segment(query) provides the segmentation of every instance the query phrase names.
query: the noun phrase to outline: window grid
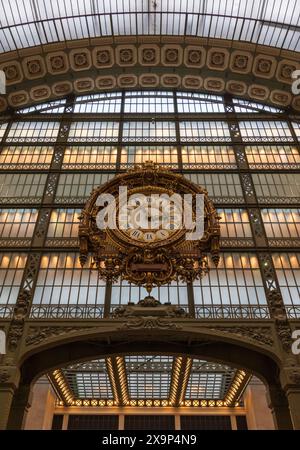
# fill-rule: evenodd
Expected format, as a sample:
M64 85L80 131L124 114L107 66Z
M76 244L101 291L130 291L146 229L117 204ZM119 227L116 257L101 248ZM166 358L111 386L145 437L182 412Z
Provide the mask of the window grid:
M9 147L5 147L0 154L0 168L5 170L10 169L15 169L19 170L24 169L49 169L51 164L52 159L54 150L53 147L47 147L23 146L19 147L15 146L11 146Z
M177 142L175 120L157 120L150 115L151 120L131 121L128 117L123 125L119 119L89 121L77 119L71 126L70 141L81 143L68 146L64 153L62 169L73 170L74 173L60 173L55 201L58 208L52 211L47 237L59 240L77 238L79 209L58 206L84 204L94 186L101 185L115 175L104 171L116 170L117 152L121 152L121 169L126 169L136 163L148 160L177 169L183 168L186 177L206 188L213 201L222 205L219 211L222 238L246 239L251 237L250 225L246 219L247 213L240 205L245 203L239 175L237 169L233 147L226 143L230 139L227 122L219 120L217 116L215 121L183 121L179 116L183 147ZM300 173L278 173L265 171L251 174L258 202L263 205L262 215L268 239L299 238L299 209L296 209L300 200ZM0 232L3 238L31 238L38 210L30 209L42 201L47 173L0 173L0 191L1 203L7 206L0 214ZM0 155L0 169L24 170L49 169L54 149L52 142L56 139L60 123L51 119L29 122L22 116L22 121L14 122ZM280 143L293 141L287 122L276 120L240 121L243 139L253 143L244 145L250 169L292 169L300 167L300 158L297 146ZM243 270L233 268L238 286L231 289L230 283L220 285L218 295L216 283L209 284L211 295L203 299L206 308L206 301L211 300L211 311L203 310L201 305L196 305L198 316L212 315L226 317L269 317L263 296L257 309L257 300L262 284L257 285L256 296L251 294L253 286L241 281L246 276ZM139 101L145 110L173 113L174 92L147 92L144 96L143 92L124 92L125 104L135 112ZM121 93L110 93L76 98L75 112L119 113ZM199 94L176 93L179 113L203 112L195 108L219 108L222 97ZM162 303L169 302L179 305L188 310L186 286L175 282L157 289L152 292ZM145 289L127 285L124 281L113 286L112 309L131 300L136 302L146 296ZM217 269L217 276L213 268L208 277L209 283L221 276L228 278L228 268ZM83 308L78 312L56 310L55 315L84 316ZM247 101L244 106L275 112L268 107ZM277 203L295 203L295 208L278 208ZM20 203L27 204L27 208L19 208L17 213L9 204L15 205ZM33 317L46 316L52 312L45 311L33 313ZM214 304L219 298L223 302L217 312ZM123 140L119 140L119 129L124 125ZM103 304L100 311L85 314L102 316ZM294 122L295 133L298 137L300 126ZM19 222L17 216L22 210L25 214ZM24 146L8 143L15 142L26 142ZM264 208L272 202L277 208ZM178 150L183 165L178 164ZM199 145L186 144L195 140ZM258 142L266 142L266 145L254 145ZM207 173L205 169L213 169L213 173ZM57 103L51 107L64 107ZM222 169L222 173L216 173L215 169ZM227 310L226 295L230 304ZM44 113L51 104L47 102ZM83 144L95 140L95 144ZM76 173L75 169L81 169L82 173ZM83 173L93 169L94 173ZM7 123L0 130L6 130Z
M192 399L222 399L223 374L219 373L195 373L191 375L188 385L186 393L186 397Z
M184 146L181 148L182 162L184 169L205 168L212 169L233 168L237 168L236 163L234 151L232 147L224 146Z
M74 107L74 113L120 113L121 109L121 94L106 93L104 94L97 95L83 96L77 97Z
M57 186L55 202L58 203L63 203L67 202L72 203L84 203L89 196L92 190L96 187L101 185L105 183L115 175L108 173L72 173L70 174L61 174L59 178L58 186Z
M6 141L9 142L43 142L41 141L50 142L55 142L57 138L59 130L60 124L59 122L52 122L22 121L17 122L12 122Z
M292 125L295 133L297 137L298 141L300 141L300 123L292 122Z
M257 258L254 254L248 253L241 254L235 253L224 253L221 256L218 268L214 268L212 261L209 262L210 270L207 276L200 280L194 281L194 296L196 308L196 317L211 318L232 317L249 318L253 317L260 318L265 318L269 316L265 293L262 280Z
M49 238L72 238L77 239L78 237L79 217L81 213L80 209L69 208L69 209L60 208L52 211L49 224L47 236Z
M112 146L72 146L65 149L63 162L62 169L82 169L80 170L89 169L115 169L116 164L117 160L117 148Z
M272 255L278 281L285 306L289 317L292 318L300 318L300 253L275 253Z
M83 363L75 364L63 369L62 370L70 388L74 394L75 398L88 399L113 399L109 377L106 368L106 364L104 359Z
M283 201L285 203L287 200L291 203L298 203L300 199L300 174L294 173L281 174L273 173L261 173L257 174L252 174L252 178L256 193L257 197L259 203L275 203L279 201Z
M229 367L217 363L209 362L202 360L194 359L192 365L191 374L188 383L185 398L188 399L203 399L208 400L210 399L223 400L234 376L235 370Z
M6 12L1 23L0 36L0 47L3 52L65 40L73 40L106 37L112 39L116 36L148 35L165 36L187 36L195 38L218 38L230 40L242 41L294 51L300 51L298 21L298 11L296 7L290 7L290 3L277 0L266 3L265 7L259 8L255 0L250 0L246 2L224 2L220 0L205 4L203 8L199 8L199 3L184 1L177 2L171 1L159 3L154 7L150 4L141 4L134 1L128 2L99 2L96 9L91 1L87 1L83 9L80 3L65 0L64 8L49 9L46 2L42 2L36 10L29 0L21 3L16 0L12 0L8 9L7 4L1 0L1 7ZM44 23L42 29L38 26L42 19Z
M0 198L2 203L17 203L21 202L32 203L39 203L41 202L44 191L47 175L35 173L36 174L25 174L19 173L13 174L0 174Z
M119 122L107 121L84 121L80 122L78 121L71 124L68 140L70 142L105 142L103 141L112 142L117 142L119 133Z
M187 121L179 122L180 136L182 142L190 142L194 141L203 142L217 141L226 142L230 142L231 140L229 128L227 123L223 121Z
M18 113L23 114L33 113L37 112L48 113L63 113L65 108L66 100L67 99L61 99L59 100L52 101L50 102L46 102L39 105L34 105L30 107L18 110Z
M178 153L176 147L166 146L157 146L153 147L145 146L128 146L121 149L121 169L148 161L151 161L155 163L169 167L176 168L178 167Z
M257 146L253 145L251 147L246 145L245 151L248 162L250 169L263 169L267 168L274 169L300 168L300 153L296 147L288 146L266 146L268 145L261 146Z
M263 209L261 212L267 237L270 238L274 238L278 239L283 238L296 238L300 237L300 209L293 209L287 208L283 209L277 208L271 209Z
M5 123L0 123L0 142L4 136L5 132L6 132L7 126L9 124Z
M27 255L24 253L0 253L0 317L5 318L10 317L17 299L27 258Z
M20 209L0 209L0 239L11 238L31 238L33 235L38 213L37 209L29 209L24 208Z
M202 94L198 94L190 93L183 94L177 93L177 103L178 113L224 113L225 110L222 97Z
M228 208L224 209L218 209L217 211L220 218L220 228L221 238L251 238L252 236L251 227L249 221L249 217L247 211L244 209L237 209Z
M169 398L169 393L172 369L173 357L163 356L126 356L125 359L126 369L128 380L129 397L132 399L165 399Z
M128 122L124 122L123 127L123 142L134 142L132 141L141 142L165 142L163 141L176 142L176 130L174 122L160 121L152 120L154 121L139 121L141 122L134 121Z
M193 182L207 189L209 195L214 201L227 203L232 202L240 202L244 203L243 193L238 174L219 174L215 173L211 174L199 173L185 173L184 176Z
M271 142L283 141L292 142L293 138L287 122L279 121L240 121L239 124L242 140L246 142L253 142L257 141L266 142L270 141Z
M36 318L58 318L62 317L85 318L99 318L103 316L103 308L105 293L105 283L99 279L97 271L91 268L91 260L89 260L84 268L81 267L79 260L79 254L75 253L61 253L58 255L54 254L44 255L42 257L31 310L31 317Z
M135 96L125 97L124 110L124 114L133 113L174 113L174 104L173 97L169 97L150 95L152 96Z

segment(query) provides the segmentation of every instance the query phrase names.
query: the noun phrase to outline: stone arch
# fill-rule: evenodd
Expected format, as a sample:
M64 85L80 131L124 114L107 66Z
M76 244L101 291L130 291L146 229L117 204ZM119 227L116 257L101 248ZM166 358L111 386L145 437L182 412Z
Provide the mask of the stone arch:
M20 366L23 380L27 383L31 383L37 377L46 372L65 363L85 360L111 354L124 354L144 352L177 354L181 353L202 357L223 363L230 364L238 368L243 368L255 374L266 381L272 383L277 379L280 362L280 357L270 339L268 343L259 343L260 332L258 328L255 337L251 336L249 328L245 330L245 337L233 333L233 330L224 331L224 326L220 331L203 327L193 327L186 325L179 325L173 322L155 326L155 323L148 323L149 328L136 326L130 320L127 324L118 322L105 330L98 328L76 332L70 331L53 338L46 338L36 345L30 346L28 351L24 351L20 359ZM250 337L246 337L247 331ZM134 350L131 349L134 342Z
M154 354L165 354L176 355L181 354L227 364L237 368L241 368L255 375L263 381L267 388L274 419L279 429L292 429L291 419L287 400L279 383L280 359L274 347L269 349L264 345L254 343L249 339L236 336L229 336L222 332L199 330L192 330L187 327L168 329L161 329L157 327L134 329L115 327L108 331L82 332L74 336L61 336L33 347L29 351L25 352L20 360L20 383L13 400L8 428L15 429L21 427L32 385L40 376L55 368L61 367L69 363L89 360L107 356L149 353Z

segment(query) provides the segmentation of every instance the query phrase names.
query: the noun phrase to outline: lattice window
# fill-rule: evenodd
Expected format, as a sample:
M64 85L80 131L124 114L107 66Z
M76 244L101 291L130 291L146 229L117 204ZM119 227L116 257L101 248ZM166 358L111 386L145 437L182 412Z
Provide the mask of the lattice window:
M266 142L289 141L293 141L293 138L287 122L279 121L239 121L240 130L243 141L248 142L253 142L257 141Z
M74 113L119 113L121 110L121 93L104 93L106 94L90 95L77 97L76 102L74 106Z
M18 110L18 113L23 114L39 112L44 113L63 113L65 108L66 100L67 99L59 99L61 100L57 100L40 104L34 105L27 108L25 108Z
M234 375L235 370L226 366L211 362L195 359L193 359L191 372L185 395L186 399L222 399L224 398L232 380Z
M233 99L234 107L235 112L240 113L248 112L252 113L264 111L276 113L279 113L283 111L278 108L272 107L268 105L264 104L257 103L252 101L240 99Z
M157 92L152 92L144 92L126 93L125 96L124 112L127 113L174 113L174 105L172 93L167 93L169 94L163 92L158 95L157 96Z
M292 125L298 140L299 142L300 140L300 123L292 122Z
M77 364L73 364L63 369L62 370L70 388L74 394L76 398L89 399L112 399L113 395L111 389L108 373L107 373L105 360L101 359Z
M151 161L163 165L176 168L178 165L178 156L176 147L164 146L157 146L153 147L145 146L129 146L122 148L121 154L121 168L125 168L130 165L139 164L147 161Z
M112 289L111 303L112 309L120 305L125 305L129 302L137 303L139 300L144 299L147 294L148 296L146 289L142 287L136 286L124 280L120 280L119 282L113 284ZM168 303L176 304L186 308L188 303L187 296L187 291L186 284L179 281L175 281L170 284L153 289L151 294L163 304Z
M250 168L255 169L261 169L268 168L272 169L281 168L300 168L300 155L298 149L294 147L290 146L267 146L269 145L259 146L253 145L245 147L245 152L247 157L248 163Z
M284 209L274 208L272 209L263 209L261 212L267 237L270 238L296 238L300 236L300 209L294 209L286 208Z
M231 140L230 133L227 122L217 121L185 121L179 123L180 131L180 137L182 142L190 142L195 141L202 142L219 141L230 142Z
M247 211L243 209L235 209L228 208L224 209L218 209L217 212L220 217L220 224L221 238L248 238L252 237L251 228Z
M60 175L55 198L56 203L61 203L65 202L81 203L85 201L88 197L93 189L98 186L103 184L113 177L115 175L108 173L95 173L91 174L80 173L76 174L62 174Z
M90 318L102 317L105 292L105 283L99 279L97 270L90 268L91 261L89 260L85 268L81 268L79 261L79 255L76 253L60 253L59 255L53 254L44 255L41 260L31 313L31 317L37 318L41 317L57 318L61 317Z
M16 170L25 169L47 169L50 167L54 151L53 147L21 146L22 147L14 146L4 147L0 155L0 168L5 170L10 169L18 169Z
M68 140L70 142L101 142L105 141L110 142L117 142L119 133L119 123L110 121L84 121L82 122L76 122L72 123L70 128Z
M46 174L0 174L0 195L3 203L16 203L20 202L33 203L39 203L41 200L43 195L46 179Z
M12 313L12 309L13 305L15 305L19 291L26 262L27 256L23 253L6 253L5 254L1 253L0 256L0 317L10 317Z
M27 209L24 208L20 209L0 209L0 238L32 238L34 230L38 214L38 211L35 209Z
M298 203L300 198L300 174L294 174L290 173L286 174L268 173L261 173L259 174L253 174L252 177L258 200L261 203L276 203L277 201L281 201L286 202L288 197L288 201L291 202Z
M215 201L236 203L240 202L244 202L244 199L239 177L238 174L215 174L192 173L190 174L186 173L185 177L189 179L193 182L203 187L208 190L208 195L212 197Z
M80 170L89 169L114 169L117 161L117 148L112 146L72 146L65 149L62 168L65 169L82 169Z
M72 208L66 209L61 208L53 210L51 214L50 221L48 229L47 237L52 238L78 238L79 215L80 215L82 209L76 209Z
M222 97L218 96L208 95L196 93L177 93L177 101L178 113L221 113L225 112L225 110Z
M223 253L217 270L211 261L209 262L210 268L209 274L201 279L194 282L194 296L196 308L196 317L219 318L235 317L254 318L264 318L269 316L265 294L257 257L251 253Z
M181 150L183 167L186 169L201 168L221 169L224 168L237 168L236 163L234 151L232 147L226 146L204 146L184 146Z
M5 133L7 127L7 123L0 123L0 141L1 141Z
M169 396L169 392L172 369L173 357L169 356L159 356L147 355L137 356L133 355L131 356L126 356L125 359L128 384L129 395L131 399L167 399Z
M289 317L294 318L300 318L300 253L277 253L272 255L278 281L285 306Z
M130 122L124 122L123 127L123 142L143 141L146 142L161 142L168 141L172 142L176 141L176 137L175 122L159 121L154 120L150 122L148 121L142 121L138 122L134 121Z
M41 141L50 142L55 142L57 138L60 126L60 122L56 122L26 121L13 122L8 134L7 142L43 142Z

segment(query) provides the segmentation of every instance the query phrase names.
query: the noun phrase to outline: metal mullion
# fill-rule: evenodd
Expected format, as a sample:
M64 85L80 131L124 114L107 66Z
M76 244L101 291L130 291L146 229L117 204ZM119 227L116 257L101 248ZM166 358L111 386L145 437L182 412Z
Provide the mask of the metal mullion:
M180 133L179 118L178 111L177 94L175 90L173 93L174 117L175 117L175 126L176 138L177 158L177 164L178 170L182 171L183 169L182 154L182 149Z
M120 117L119 124L118 139L116 144L117 150L117 157L115 169L117 173L120 170L121 162L122 147L124 143L123 142L123 134L124 126L125 114L124 114L126 95L125 97L125 92L123 89L122 94L121 100Z

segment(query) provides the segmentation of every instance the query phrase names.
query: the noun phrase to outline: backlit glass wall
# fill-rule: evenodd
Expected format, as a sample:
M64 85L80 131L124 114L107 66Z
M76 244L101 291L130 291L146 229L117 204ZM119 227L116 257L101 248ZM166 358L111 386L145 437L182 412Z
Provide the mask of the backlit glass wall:
M190 287L179 280L154 290L153 294L163 303L174 304L199 318L268 318L269 314L259 258L263 250L257 246L252 222L253 208L260 217L264 235L273 259L279 284L288 313L292 317L300 317L299 279L300 261L297 251L300 247L300 181L299 124L290 121L284 111L236 99L232 100L240 130L240 140L233 139L225 101L222 96L186 92L147 91L143 92L113 92L74 98L73 113L64 112L67 103L66 99L17 111L13 120L0 123L0 272L1 278L0 301L0 313L3 318L10 316L20 288L28 256L33 252L38 255L39 268L34 285L33 303L30 314L32 318L100 318L130 301L136 302L146 295L145 290L118 279L109 290L103 281L99 280L90 260L83 269L78 262L78 225L80 212L93 188L104 184L117 174L128 170L136 164L151 161L176 171L206 189L220 216L222 254L219 267L215 268L211 262L210 274ZM44 227L42 247L31 245L42 222ZM68 131L62 139L60 131L63 122ZM241 150L244 156L241 167Z

